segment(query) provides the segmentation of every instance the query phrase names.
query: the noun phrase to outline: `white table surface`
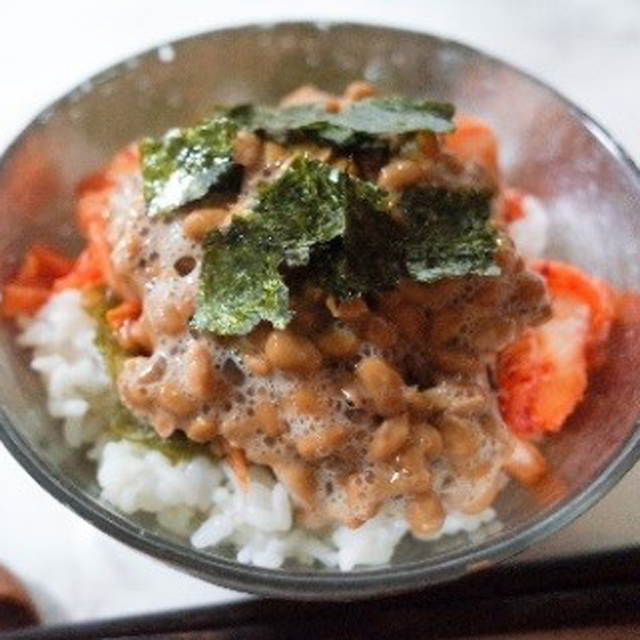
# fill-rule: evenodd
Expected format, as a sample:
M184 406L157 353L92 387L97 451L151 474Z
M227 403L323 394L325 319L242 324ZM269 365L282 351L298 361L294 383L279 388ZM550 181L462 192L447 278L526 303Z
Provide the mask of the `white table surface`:
M283 19L346 19L425 30L455 38L506 59L544 79L588 111L618 138L636 160L640 160L640 127L637 114L640 107L640 2L636 0L373 0L307 0L293 8L291 0L240 0L234 3L201 0L0 0L0 150L43 106L102 67L155 44L195 32L253 21L273 21ZM107 538L44 493L0 445L0 562L14 570L31 588L48 621L86 620L227 601L242 596L184 575ZM640 467L636 467L605 500L568 528L521 557L542 557L640 543Z

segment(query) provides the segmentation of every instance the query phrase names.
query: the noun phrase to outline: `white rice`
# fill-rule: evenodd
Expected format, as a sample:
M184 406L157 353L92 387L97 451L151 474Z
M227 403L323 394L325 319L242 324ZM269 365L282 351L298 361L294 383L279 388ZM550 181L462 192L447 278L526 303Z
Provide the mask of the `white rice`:
M522 202L524 216L509 225L509 233L513 239L519 253L529 260L540 258L543 254L548 243L549 223L547 213L541 201L530 195L525 195Z
M158 451L126 441L109 441L105 418L113 403L112 387L94 343L95 327L93 319L83 311L79 292L67 291L53 296L33 319L21 319L20 345L33 349L32 367L42 376L48 395L48 409L51 415L63 421L65 439L72 448L92 443L98 466L98 480L104 500L125 513L146 512L154 514L160 525L178 534L189 536L194 547L206 550L221 544L233 545L239 562L277 569L289 558L308 565L315 563L348 571L359 565L382 565L390 560L396 546L408 531L407 523L397 515L382 513L355 530L340 525L315 534L295 526L291 499L284 485L276 481L268 470L255 465L251 470L251 482L248 491L241 490L226 464L204 456L174 462ZM474 517L455 512L448 515L439 536L482 531L482 525L495 520L495 510L489 509Z
M48 404L47 408L52 417L63 420L65 438L70 446L77 447L86 443L94 443L104 430L104 416L111 406L111 383L104 368L101 356L94 343L95 335L94 322L82 309L80 292L69 290L52 296L50 300L33 319L20 319L22 332L18 340L20 345L33 349L31 367L41 375L47 392Z

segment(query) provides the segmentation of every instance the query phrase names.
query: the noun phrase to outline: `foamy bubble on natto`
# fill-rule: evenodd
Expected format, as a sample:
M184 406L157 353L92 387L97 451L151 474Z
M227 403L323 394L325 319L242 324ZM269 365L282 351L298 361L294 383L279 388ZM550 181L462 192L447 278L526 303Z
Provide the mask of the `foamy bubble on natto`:
M439 496L447 510L464 508L465 504L474 503L487 489L488 483L496 483L496 477L501 471L501 465L498 458L487 459L493 463L486 474L478 478L465 477L457 472L446 457L439 457L431 466L433 491ZM495 440L490 446L496 446Z
M160 266L164 274L182 277L186 276L197 277L202 259L203 248L202 244L186 237L182 229L181 220L167 222L168 228L158 228L156 244L160 262ZM185 274L185 269L179 266L187 261L191 262L191 267Z

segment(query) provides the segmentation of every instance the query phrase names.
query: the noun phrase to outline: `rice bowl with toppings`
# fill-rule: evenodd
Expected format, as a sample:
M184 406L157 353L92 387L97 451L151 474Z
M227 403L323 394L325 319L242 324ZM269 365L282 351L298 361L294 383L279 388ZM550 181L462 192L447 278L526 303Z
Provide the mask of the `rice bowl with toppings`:
M69 446L84 446L97 461L102 497L124 512L150 511L162 526L187 537L198 549L233 544L239 561L276 569L288 559L348 569L389 563L396 545L406 534L426 539L500 525L491 505L510 477L532 486L545 474L544 460L534 443L561 427L583 397L589 372L601 363L613 314L613 294L607 286L566 264L536 260L544 246L545 212L529 197L507 188L499 177L496 141L487 126L474 119L458 119L455 132L450 107L439 103L375 97L371 86L356 82L341 97L306 88L288 97L279 109L241 105L196 126L134 145L82 186L77 217L90 244L73 265L44 247L34 247L2 299L5 315L19 318L22 345L33 350L32 366L45 379L51 416L61 419Z

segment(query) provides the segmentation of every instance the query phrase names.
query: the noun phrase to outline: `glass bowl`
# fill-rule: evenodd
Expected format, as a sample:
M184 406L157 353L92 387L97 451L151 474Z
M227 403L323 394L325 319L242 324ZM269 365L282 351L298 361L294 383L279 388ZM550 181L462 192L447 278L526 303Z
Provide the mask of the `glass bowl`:
M0 162L0 282L4 282L29 244L37 237L72 252L80 243L71 216L75 185L130 140L204 118L216 104L248 101L271 102L302 83L313 83L330 91L339 91L350 81L365 77L386 91L453 101L461 112L480 115L495 127L501 142L501 158L507 181L542 199L551 216L552 255L569 260L623 288L640 290L640 177L632 162L604 130L577 108L547 86L508 65L465 46L425 34L354 24L293 23L236 28L198 35L147 52L102 72L43 111L10 146ZM64 445L58 428L46 413L43 389L28 365L28 356L15 346L15 331L6 323L0 326L0 437L22 465L52 495L111 536L204 579L241 591L298 598L337 599L389 594L462 576L517 553L575 519L611 489L640 455L640 433L635 422L640 412L640 310L632 301L612 336L611 358L592 380L587 397L561 434L550 438L545 448L552 470L551 479L533 494L511 484L496 503L501 525L471 538L462 534L428 543L404 540L388 566L345 573L291 564L275 571L239 564L230 550L197 551L186 540L162 530L147 517L122 515L100 500L93 466L82 455Z

